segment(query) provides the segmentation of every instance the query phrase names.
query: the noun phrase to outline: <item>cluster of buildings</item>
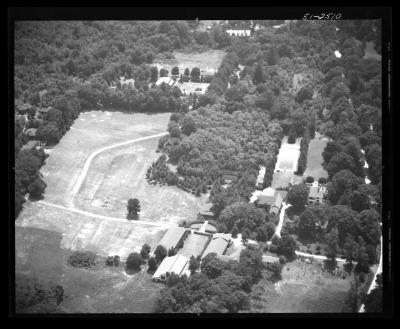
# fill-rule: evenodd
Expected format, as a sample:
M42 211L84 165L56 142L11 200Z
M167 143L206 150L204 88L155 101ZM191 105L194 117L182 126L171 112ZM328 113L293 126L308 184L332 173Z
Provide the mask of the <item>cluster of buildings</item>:
M173 227L166 232L159 244L167 250L171 248L179 249L190 234L199 234L207 237L209 239L204 239L204 245L196 245L197 255L192 256L198 257L202 260L206 256L211 253L215 253L219 257L223 255L231 242L231 234L215 233L210 233L201 228L197 229L190 229L183 227ZM181 254L179 250L175 256L169 256L164 258L153 275L152 280L159 282L165 282L169 275L174 272L176 274L180 276L185 274L189 277L191 273L189 269L189 258ZM205 221L204 227L208 224Z
M314 182L312 183L306 183L306 185L308 185L310 189L309 193L308 202L309 205L318 204L322 204L324 201L324 197L326 193L326 186L323 184L319 184L318 182Z

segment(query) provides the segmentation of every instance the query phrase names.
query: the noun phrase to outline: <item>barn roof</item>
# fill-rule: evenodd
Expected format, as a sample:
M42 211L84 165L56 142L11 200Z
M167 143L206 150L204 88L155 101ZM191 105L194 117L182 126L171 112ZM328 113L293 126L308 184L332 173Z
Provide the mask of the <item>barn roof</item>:
M216 253L218 257L219 256L223 255L229 243L229 238L227 241L226 237L219 236L215 234L214 235L214 236L204 252L202 258L203 258L208 254L212 253Z
M168 230L163 237L159 243L159 245L162 245L167 251L171 248L175 248L176 246L179 242L184 234L186 230L186 228L182 227L173 227Z
M170 257L165 257L157 269L153 276L153 279L158 278L159 278L163 275L166 275L167 272L171 273L173 272L178 275L181 275L185 267L189 260L187 257L178 254Z

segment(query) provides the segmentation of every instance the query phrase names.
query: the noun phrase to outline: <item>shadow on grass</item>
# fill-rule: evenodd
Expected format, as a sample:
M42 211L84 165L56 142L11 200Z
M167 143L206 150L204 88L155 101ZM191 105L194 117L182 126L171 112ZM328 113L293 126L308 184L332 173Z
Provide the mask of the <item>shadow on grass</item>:
M140 272L142 270L138 269L131 269L125 268L125 273L128 275L134 275Z

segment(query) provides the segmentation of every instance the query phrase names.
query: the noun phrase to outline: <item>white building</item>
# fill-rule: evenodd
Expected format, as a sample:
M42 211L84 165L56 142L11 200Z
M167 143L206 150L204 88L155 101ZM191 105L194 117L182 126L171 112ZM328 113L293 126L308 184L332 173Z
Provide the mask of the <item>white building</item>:
M173 272L178 275L182 275L186 273L185 269L189 261L190 260L186 257L178 254L170 257L165 257L157 269L152 278L153 281L166 281L167 277Z
M225 31L231 36L246 36L250 37L251 35L251 30L249 29L245 29L241 30L237 29L230 29Z

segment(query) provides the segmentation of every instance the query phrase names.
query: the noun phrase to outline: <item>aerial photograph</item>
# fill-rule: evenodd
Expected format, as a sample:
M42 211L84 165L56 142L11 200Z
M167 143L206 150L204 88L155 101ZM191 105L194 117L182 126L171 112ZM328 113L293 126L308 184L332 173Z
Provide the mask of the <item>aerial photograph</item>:
M15 227L15 314L84 314L241 313L379 313L383 311L382 154L382 25L380 19L342 19L335 12L325 19L269 20L19 20L14 23L13 39L14 127Z

